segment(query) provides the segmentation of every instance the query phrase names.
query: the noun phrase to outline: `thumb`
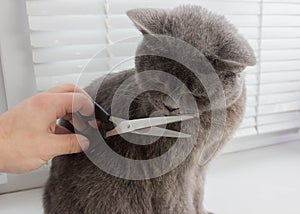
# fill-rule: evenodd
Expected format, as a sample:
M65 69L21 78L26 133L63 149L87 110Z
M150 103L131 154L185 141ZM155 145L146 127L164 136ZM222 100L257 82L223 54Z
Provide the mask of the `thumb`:
M70 154L79 153L88 149L89 145L89 140L85 137L81 135L71 134L67 134L63 135L56 135L52 136L56 139L53 139L53 141L55 145L52 144L51 147L52 152L52 156L56 156Z

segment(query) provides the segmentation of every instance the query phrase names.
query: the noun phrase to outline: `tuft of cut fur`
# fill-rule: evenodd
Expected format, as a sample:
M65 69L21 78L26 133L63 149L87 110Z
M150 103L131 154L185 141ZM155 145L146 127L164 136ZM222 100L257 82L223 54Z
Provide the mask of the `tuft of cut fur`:
M217 109L217 111L226 111L226 116L225 125L225 131L221 140L212 138L210 142L206 142L212 121L208 95L203 86L187 68L174 61L163 57L139 54L145 51L163 52L167 47L156 44L150 44L144 39L137 49L136 68L95 80L86 90L91 96L96 95L96 101L102 105L106 110L110 111L114 95L122 84L130 77L134 80L132 84L127 86L123 91L124 96L128 96L132 93L138 94L130 108L130 118L144 118L158 112L162 115L178 115L176 104L166 95L151 91L139 94L136 90L145 88L150 82L143 79L136 78L137 74L147 71L155 70L164 71L175 76L183 82L197 100L197 106L201 112L200 119L201 129L195 130L198 134L197 142L190 154L181 164L170 172L159 177L146 180L128 180L115 177L97 168L83 153L58 157L53 160L50 177L47 183L44 194L44 206L46 214L59 214L64 213L81 214L100 213L107 214L149 213L208 214L203 205L203 200L206 165L201 167L197 162L202 148L207 144L220 144L219 150L227 142L238 127L243 117L245 102L245 92L244 81L240 74L246 67L256 64L253 51L247 42L223 16L216 15L199 6L187 5L170 10L154 9L138 9L130 10L127 14L141 32L145 35L161 35L170 36L184 41L199 50L210 63L217 74L222 84L226 101L226 109ZM142 160L154 158L168 151L173 145L176 140L169 138L161 138L155 143L145 146L131 144L119 136L110 137L106 142L112 150L125 157L137 160ZM168 80L153 76L167 88L171 86ZM168 124L168 128L180 131L180 123ZM115 108L122 114L124 106L120 102ZM186 123L190 130L194 129L193 124ZM184 89L176 88L179 92ZM97 87L101 81L101 88Z

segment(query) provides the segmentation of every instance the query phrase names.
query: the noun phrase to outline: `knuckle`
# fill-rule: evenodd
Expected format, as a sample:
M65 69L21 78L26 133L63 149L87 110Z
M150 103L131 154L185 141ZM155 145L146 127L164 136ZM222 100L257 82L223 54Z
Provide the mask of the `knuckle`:
M76 89L76 85L71 83L69 84L65 84L65 87L68 88L75 90Z
M74 94L73 99L73 103L74 107L78 108L76 109L81 109L81 108L89 103L89 101L87 97L80 93L76 94Z

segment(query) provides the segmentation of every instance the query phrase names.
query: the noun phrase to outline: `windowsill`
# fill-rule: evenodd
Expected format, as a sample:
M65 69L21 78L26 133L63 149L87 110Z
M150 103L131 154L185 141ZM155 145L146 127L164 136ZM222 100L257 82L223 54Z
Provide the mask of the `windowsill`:
M224 155L215 160L211 166L208 174L206 188L206 203L207 209L218 214L281 214L285 213L292 214L300 214L299 200L300 196L300 141L296 142L281 144L254 150Z
M300 213L299 199L300 197L300 142L294 142L248 151L223 155L214 161L208 173L206 189L206 205L209 210L219 214L263 214L267 213L278 214L286 213L291 214L296 214ZM36 189L34 190L26 191L15 193L0 195L0 206L2 214L35 213L33 214L43 213L42 208L42 189Z

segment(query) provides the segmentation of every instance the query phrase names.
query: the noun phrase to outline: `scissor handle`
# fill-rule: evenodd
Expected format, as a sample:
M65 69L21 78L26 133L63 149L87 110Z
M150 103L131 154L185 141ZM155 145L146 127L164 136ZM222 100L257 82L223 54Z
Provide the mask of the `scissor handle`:
M89 123L91 121L95 120L95 119L94 115L86 116L84 116L78 112L77 112L73 114L76 114L78 118L79 119L84 122L84 123L86 127L84 130L80 131L73 126L69 121L62 119L60 119L61 122L63 126L73 133L76 133L81 134L89 138L91 136L95 133L96 128L92 127ZM104 139L105 137L106 139L106 131L101 128L98 128L98 130Z
M85 124L88 130L83 131L85 133L82 133L84 136L87 131L87 134L89 129L95 131L95 127L94 129L89 123L91 121L96 121L94 120L100 121L101 125L99 127L98 125L98 130L101 134L103 138L106 138L106 132L111 130L115 128L115 127L114 123L110 121L110 115L104 110L99 112L101 113L99 114L101 115L97 114L99 111L96 112L96 119L94 114L93 114L89 116L85 116L79 113L80 112L75 113ZM103 120L100 119L102 118Z
M97 119L101 121L103 123L108 123L111 121L109 120L111 116L101 105L99 105L96 101L92 100L92 101L94 104L96 108L95 112L96 110L96 113Z

